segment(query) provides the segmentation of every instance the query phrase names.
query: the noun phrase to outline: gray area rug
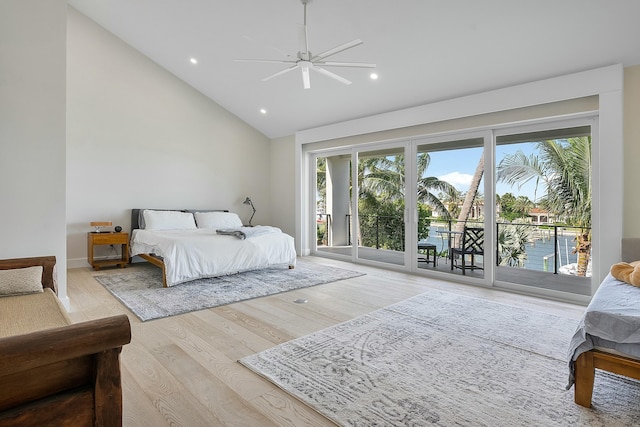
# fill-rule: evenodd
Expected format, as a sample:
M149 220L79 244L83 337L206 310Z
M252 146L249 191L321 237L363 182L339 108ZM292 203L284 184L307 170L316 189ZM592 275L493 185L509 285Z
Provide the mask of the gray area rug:
M640 382L597 371L592 410L573 403L573 390L565 390L568 378L567 350L569 342L578 322L574 320L446 292L430 291L416 297L242 359L241 363L340 425L355 426L621 426L640 425Z
M299 259L294 270L285 265L220 277L196 280L167 288L163 288L161 270L156 267L148 265L133 266L121 273L94 276L94 278L134 313L140 320L145 321L228 304L236 302L355 277L363 275L363 273L303 261Z

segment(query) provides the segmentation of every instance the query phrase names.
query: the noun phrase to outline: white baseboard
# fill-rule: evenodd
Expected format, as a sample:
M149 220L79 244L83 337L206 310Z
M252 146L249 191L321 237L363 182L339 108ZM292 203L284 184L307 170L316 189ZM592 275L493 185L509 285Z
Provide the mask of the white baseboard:
M70 305L70 301L68 297L63 297L65 298L59 298L61 302L65 308L68 313L71 311Z
M91 267L86 258L81 258L71 259L67 258L67 269ZM135 256L129 261L132 263L143 262L147 262L139 257ZM103 260L108 259L111 257L96 257L95 260Z
M67 262L67 269L76 268L90 267L90 265L87 260L86 258L82 258L70 259L68 257Z

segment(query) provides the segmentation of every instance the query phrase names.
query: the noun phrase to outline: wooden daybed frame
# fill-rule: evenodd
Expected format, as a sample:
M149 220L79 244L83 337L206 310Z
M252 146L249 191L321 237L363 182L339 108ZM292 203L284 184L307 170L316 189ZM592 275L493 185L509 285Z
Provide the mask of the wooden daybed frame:
M54 327L43 325L43 329L0 338L0 426L122 426L122 394L119 356L123 345L131 341L130 324L127 315L117 315L111 317ZM43 289L50 288L57 295L54 273L55 256L0 260L0 270L43 266L42 282ZM49 310L65 310L53 299L49 299L54 303L37 306L38 313L45 317L41 322L47 324L47 313L51 316L54 312ZM33 307L31 295L3 297L4 298L28 298L23 300L28 307Z
M640 361L627 357L594 349L583 353L579 356L575 362L575 382L574 399L575 403L585 407L591 407L592 398L596 368L635 379L640 380Z
M599 369L620 375L635 379L640 380L640 360L617 353L616 354L597 349L593 349L580 354L576 360L574 366L575 373L574 396L574 401L579 405L586 407L591 407L595 375L595 368ZM622 238L622 260L626 262L640 260L640 238Z

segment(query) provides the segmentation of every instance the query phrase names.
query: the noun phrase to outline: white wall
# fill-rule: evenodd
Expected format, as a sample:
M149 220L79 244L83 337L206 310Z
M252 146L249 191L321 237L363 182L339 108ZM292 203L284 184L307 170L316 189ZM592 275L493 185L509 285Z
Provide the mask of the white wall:
M111 221L129 231L131 208L189 208L230 209L247 221L251 209L241 203L247 195L251 197L257 209L253 224L270 223L270 143L266 137L132 48L71 7L68 12L67 92L67 238L69 267L86 266L86 233L90 230L89 222L98 220Z
M295 139L293 135L291 136L271 140L270 164L271 170L271 193L274 201L271 205L271 221L272 225L279 227L286 233L295 236L295 206L294 202L295 186L296 177L295 172L295 154L294 156Z
M636 187L640 181L640 169L639 164L640 154L640 66L626 67L624 73L624 192L625 196L624 203L624 237L640 237L640 197L636 197L637 191Z
M0 213L0 258L8 258L53 255L57 257L57 272L60 298L66 303L65 210L65 76L66 0L1 0L0 5L0 198L1 202Z

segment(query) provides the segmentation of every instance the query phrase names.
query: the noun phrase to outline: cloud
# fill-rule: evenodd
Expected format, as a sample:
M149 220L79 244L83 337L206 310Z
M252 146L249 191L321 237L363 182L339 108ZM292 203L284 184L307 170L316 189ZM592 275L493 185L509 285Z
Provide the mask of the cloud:
M458 190L467 190L473 178L473 176L469 174L462 173L455 171L457 172L452 172L438 177L439 180L445 181L451 184Z

